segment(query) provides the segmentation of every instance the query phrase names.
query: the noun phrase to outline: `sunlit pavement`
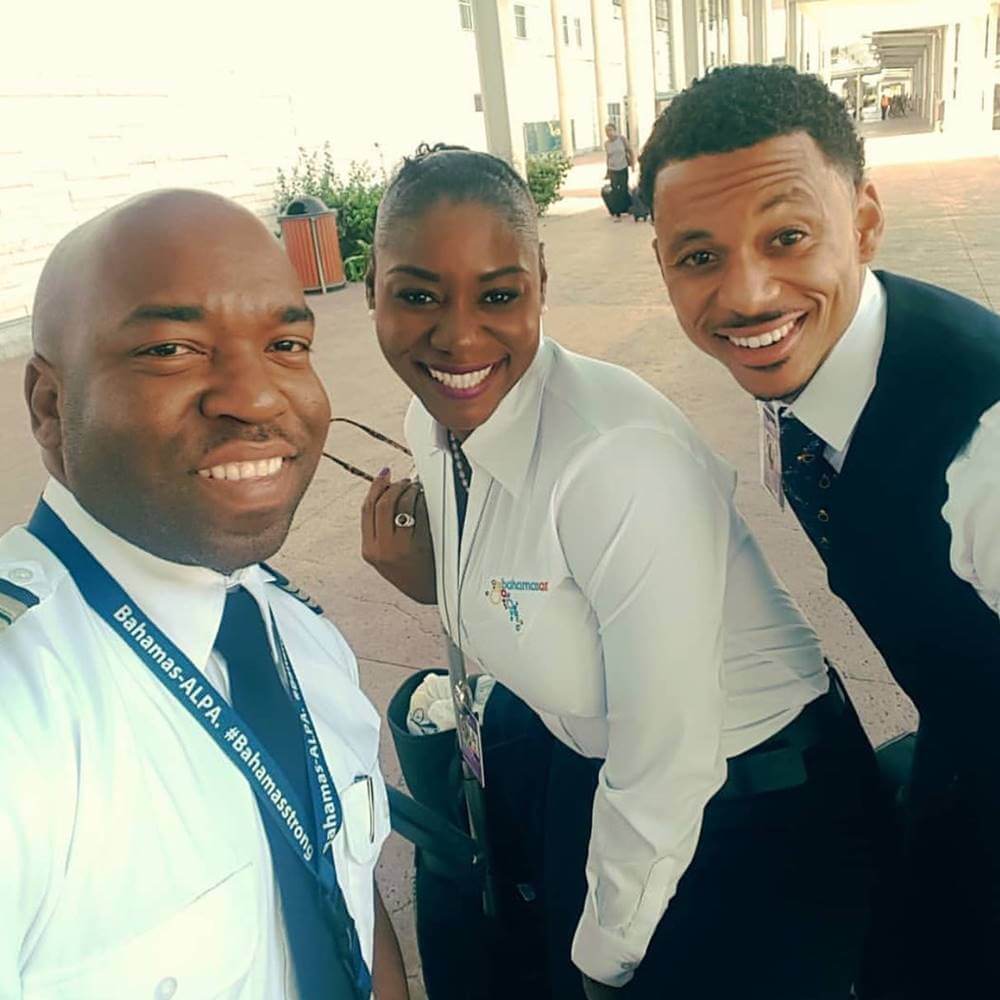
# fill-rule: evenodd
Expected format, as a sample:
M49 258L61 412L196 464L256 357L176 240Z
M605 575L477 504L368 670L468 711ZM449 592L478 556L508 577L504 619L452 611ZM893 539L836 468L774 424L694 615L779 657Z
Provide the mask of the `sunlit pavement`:
M739 503L776 568L819 631L827 653L843 672L872 739L878 742L912 725L913 710L888 677L879 658L844 607L827 592L822 567L790 514L777 510L758 483L755 408L720 367L694 349L679 330L661 285L650 247L652 228L646 223L611 222L595 196L603 176L602 156L577 166L567 186L585 195L565 198L542 224L550 275L546 333L567 346L632 368L682 406L712 445L735 464L740 474ZM399 684L415 669L443 662L437 611L415 606L382 581L359 559L358 522L365 484L324 461L277 564L323 604L358 654L365 689L382 711ZM888 230L879 265L947 286L993 307L1000 307L1000 162L996 158L875 167L874 174L887 207ZM408 395L379 355L360 286L309 300L318 315L320 334L316 362L329 388L336 413L357 418L398 438ZM0 426L4 426L4 474L0 479L0 526L24 520L45 480L20 398L23 361L0 362ZM410 848L393 835L379 867L379 880L403 940L409 970L418 973L412 922ZM328 447L371 472L390 464L397 476L409 471L403 457L354 431L335 429ZM874 137L868 147L873 162L880 162L882 143L936 144L934 134ZM389 781L399 783L397 763L387 735L383 738L384 764ZM414 1000L424 994L414 978Z

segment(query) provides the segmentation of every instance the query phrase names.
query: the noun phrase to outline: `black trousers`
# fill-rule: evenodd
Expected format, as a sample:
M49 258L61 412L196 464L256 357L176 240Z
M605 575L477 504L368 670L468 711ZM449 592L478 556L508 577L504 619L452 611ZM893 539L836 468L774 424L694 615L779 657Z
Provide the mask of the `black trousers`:
M628 195L628 180L629 172L627 167L621 170L609 170L609 179L612 189L616 192L623 192Z
M851 709L820 744L804 753L808 780L797 787L740 798L715 797L707 806L697 850L632 982L620 992L623 1000L847 1000L858 974L879 876L883 833L872 819L885 815L883 794L870 746ZM564 1000L583 998L579 972L570 962L571 943L586 895L584 871L590 835L592 804L601 761L586 759L557 743L552 754L546 821L544 889L552 997ZM781 745L781 734L749 753L753 754Z
M1000 942L1000 766L990 730L968 722L963 734L921 723L905 812L904 961L908 999L931 1000L1000 997L1000 965L996 957Z

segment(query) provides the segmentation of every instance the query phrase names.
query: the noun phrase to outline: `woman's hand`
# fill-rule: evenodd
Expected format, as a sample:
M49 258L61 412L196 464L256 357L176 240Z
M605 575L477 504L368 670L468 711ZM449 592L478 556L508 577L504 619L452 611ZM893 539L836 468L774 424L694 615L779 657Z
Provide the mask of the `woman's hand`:
M381 576L414 601L423 604L436 604L436 578L434 556L425 497L419 483L405 478L393 484L386 468L372 483L362 507L362 557L379 572ZM401 526L397 521L398 514L401 521L408 523L412 518L412 526Z

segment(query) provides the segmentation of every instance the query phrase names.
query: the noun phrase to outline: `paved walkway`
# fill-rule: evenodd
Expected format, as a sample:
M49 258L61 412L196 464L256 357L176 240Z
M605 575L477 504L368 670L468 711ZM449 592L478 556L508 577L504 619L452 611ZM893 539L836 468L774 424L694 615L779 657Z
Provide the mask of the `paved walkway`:
M593 197L567 198L542 225L551 277L546 333L571 348L632 368L682 406L712 445L739 467L739 502L775 566L818 629L828 654L841 667L871 737L878 742L912 725L913 710L889 678L879 658L842 604L828 594L821 565L790 514L777 511L757 482L755 408L721 367L694 349L680 331L660 281L650 249L651 227L628 220L614 225ZM365 484L325 462L304 502L290 538L276 562L323 604L358 653L365 689L383 710L392 692L415 668L444 663L436 610L417 607L380 580L360 559L357 521ZM992 159L945 164L927 163L875 170L888 211L888 231L881 266L940 283L993 307L1000 308L1000 162ZM335 410L398 437L408 396L378 353L360 286L310 300L318 314L320 331L316 362L330 390ZM21 400L22 362L0 362L0 406L5 474L0 479L0 527L25 519L44 480ZM409 969L416 973L418 966L412 932L410 848L393 836L379 866L379 879L402 936ZM408 471L402 457L355 431L334 429L328 448L373 472L388 463L398 477ZM390 781L400 781L389 738L384 739L384 765ZM414 1000L424 995L414 980Z

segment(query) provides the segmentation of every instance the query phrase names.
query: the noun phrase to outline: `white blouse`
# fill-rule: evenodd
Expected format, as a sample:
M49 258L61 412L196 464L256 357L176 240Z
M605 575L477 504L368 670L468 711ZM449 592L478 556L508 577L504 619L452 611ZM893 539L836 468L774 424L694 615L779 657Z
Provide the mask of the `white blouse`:
M726 759L752 748L779 731L829 685L816 635L766 563L733 502L736 473L706 447L682 414L660 394L627 370L566 351L544 339L530 368L486 423L462 445L474 472L461 548L457 543L457 520L447 433L415 399L407 416L406 431L427 496L437 564L439 606L446 630L469 657L527 701L561 741L585 756L602 758L587 871L589 894L573 945L574 963L595 980L623 986L630 978L696 849L704 806L726 779Z

